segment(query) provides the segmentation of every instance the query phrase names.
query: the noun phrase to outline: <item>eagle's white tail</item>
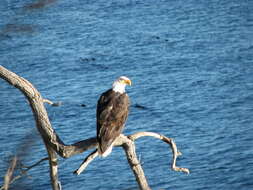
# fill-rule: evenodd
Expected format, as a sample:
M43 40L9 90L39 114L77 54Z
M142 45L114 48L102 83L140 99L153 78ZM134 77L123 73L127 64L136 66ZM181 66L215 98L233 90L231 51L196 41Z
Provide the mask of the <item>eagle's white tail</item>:
M102 153L100 148L98 146L98 152L101 157L106 157L112 152L113 144L109 147L108 148L105 152Z

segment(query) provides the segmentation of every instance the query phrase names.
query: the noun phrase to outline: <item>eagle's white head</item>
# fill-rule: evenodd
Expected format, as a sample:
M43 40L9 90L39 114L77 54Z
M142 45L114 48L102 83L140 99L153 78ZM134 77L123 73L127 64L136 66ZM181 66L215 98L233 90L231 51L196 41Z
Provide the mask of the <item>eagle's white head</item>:
M131 87L131 80L128 78L124 76L119 77L117 80L114 81L112 87L113 91L121 93L124 93L125 91L125 89L126 85L130 85Z

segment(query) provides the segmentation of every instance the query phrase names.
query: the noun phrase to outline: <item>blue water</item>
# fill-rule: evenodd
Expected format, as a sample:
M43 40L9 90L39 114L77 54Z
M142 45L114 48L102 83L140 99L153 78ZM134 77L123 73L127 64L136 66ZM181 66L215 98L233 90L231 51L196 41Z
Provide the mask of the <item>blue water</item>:
M100 94L111 86L112 81L123 74L131 78L134 86L127 88L132 104L131 110L124 133L129 134L139 131L155 131L174 138L183 156L178 159L178 165L192 170L190 175L170 171L171 155L168 146L161 142L147 137L137 141L137 151L147 178L152 189L209 190L231 190L235 189L246 190L253 189L253 16L253 1L245 0L240 1L228 0L195 1L137 0L100 0L96 1L82 0L41 0L37 1L27 0L2 0L0 4L0 64L32 82L46 99L63 102L61 107L46 106L53 126L66 144L95 136L96 132L95 119L96 102ZM19 91L0 80L0 127L1 131L0 146L0 176L4 176L9 157L16 152L23 163L29 165L47 155L41 139L36 130L31 110L23 96ZM123 190L139 189L121 148L114 148L113 153L106 159L98 158L90 164L85 172L78 177L72 174L89 152L65 160L60 158L59 176L64 190L82 189L99 190L119 189ZM21 179L15 183L16 189L39 190L50 189L50 185L47 161L29 172L29 176ZM136 104L143 105L146 109L135 108Z

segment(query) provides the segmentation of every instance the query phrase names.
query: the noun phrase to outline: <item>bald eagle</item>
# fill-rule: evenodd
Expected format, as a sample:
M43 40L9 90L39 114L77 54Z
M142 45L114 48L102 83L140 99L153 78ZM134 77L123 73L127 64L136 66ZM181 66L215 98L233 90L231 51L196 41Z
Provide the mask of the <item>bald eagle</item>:
M100 156L105 157L110 154L112 150L113 144L117 137L122 133L128 114L130 102L129 98L125 90L126 85L131 85L131 80L124 76L122 76L113 82L112 88L103 93L100 97L97 104L97 110L96 114L97 120L97 132L98 148L98 152Z

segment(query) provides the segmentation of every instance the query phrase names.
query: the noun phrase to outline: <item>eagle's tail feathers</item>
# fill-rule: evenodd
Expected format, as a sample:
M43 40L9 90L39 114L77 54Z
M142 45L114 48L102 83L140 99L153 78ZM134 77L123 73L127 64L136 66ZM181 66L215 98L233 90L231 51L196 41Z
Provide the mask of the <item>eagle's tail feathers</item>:
M102 150L100 145L99 144L98 151L99 155L102 157L106 157L112 152L113 144L111 144L107 149L103 150Z

